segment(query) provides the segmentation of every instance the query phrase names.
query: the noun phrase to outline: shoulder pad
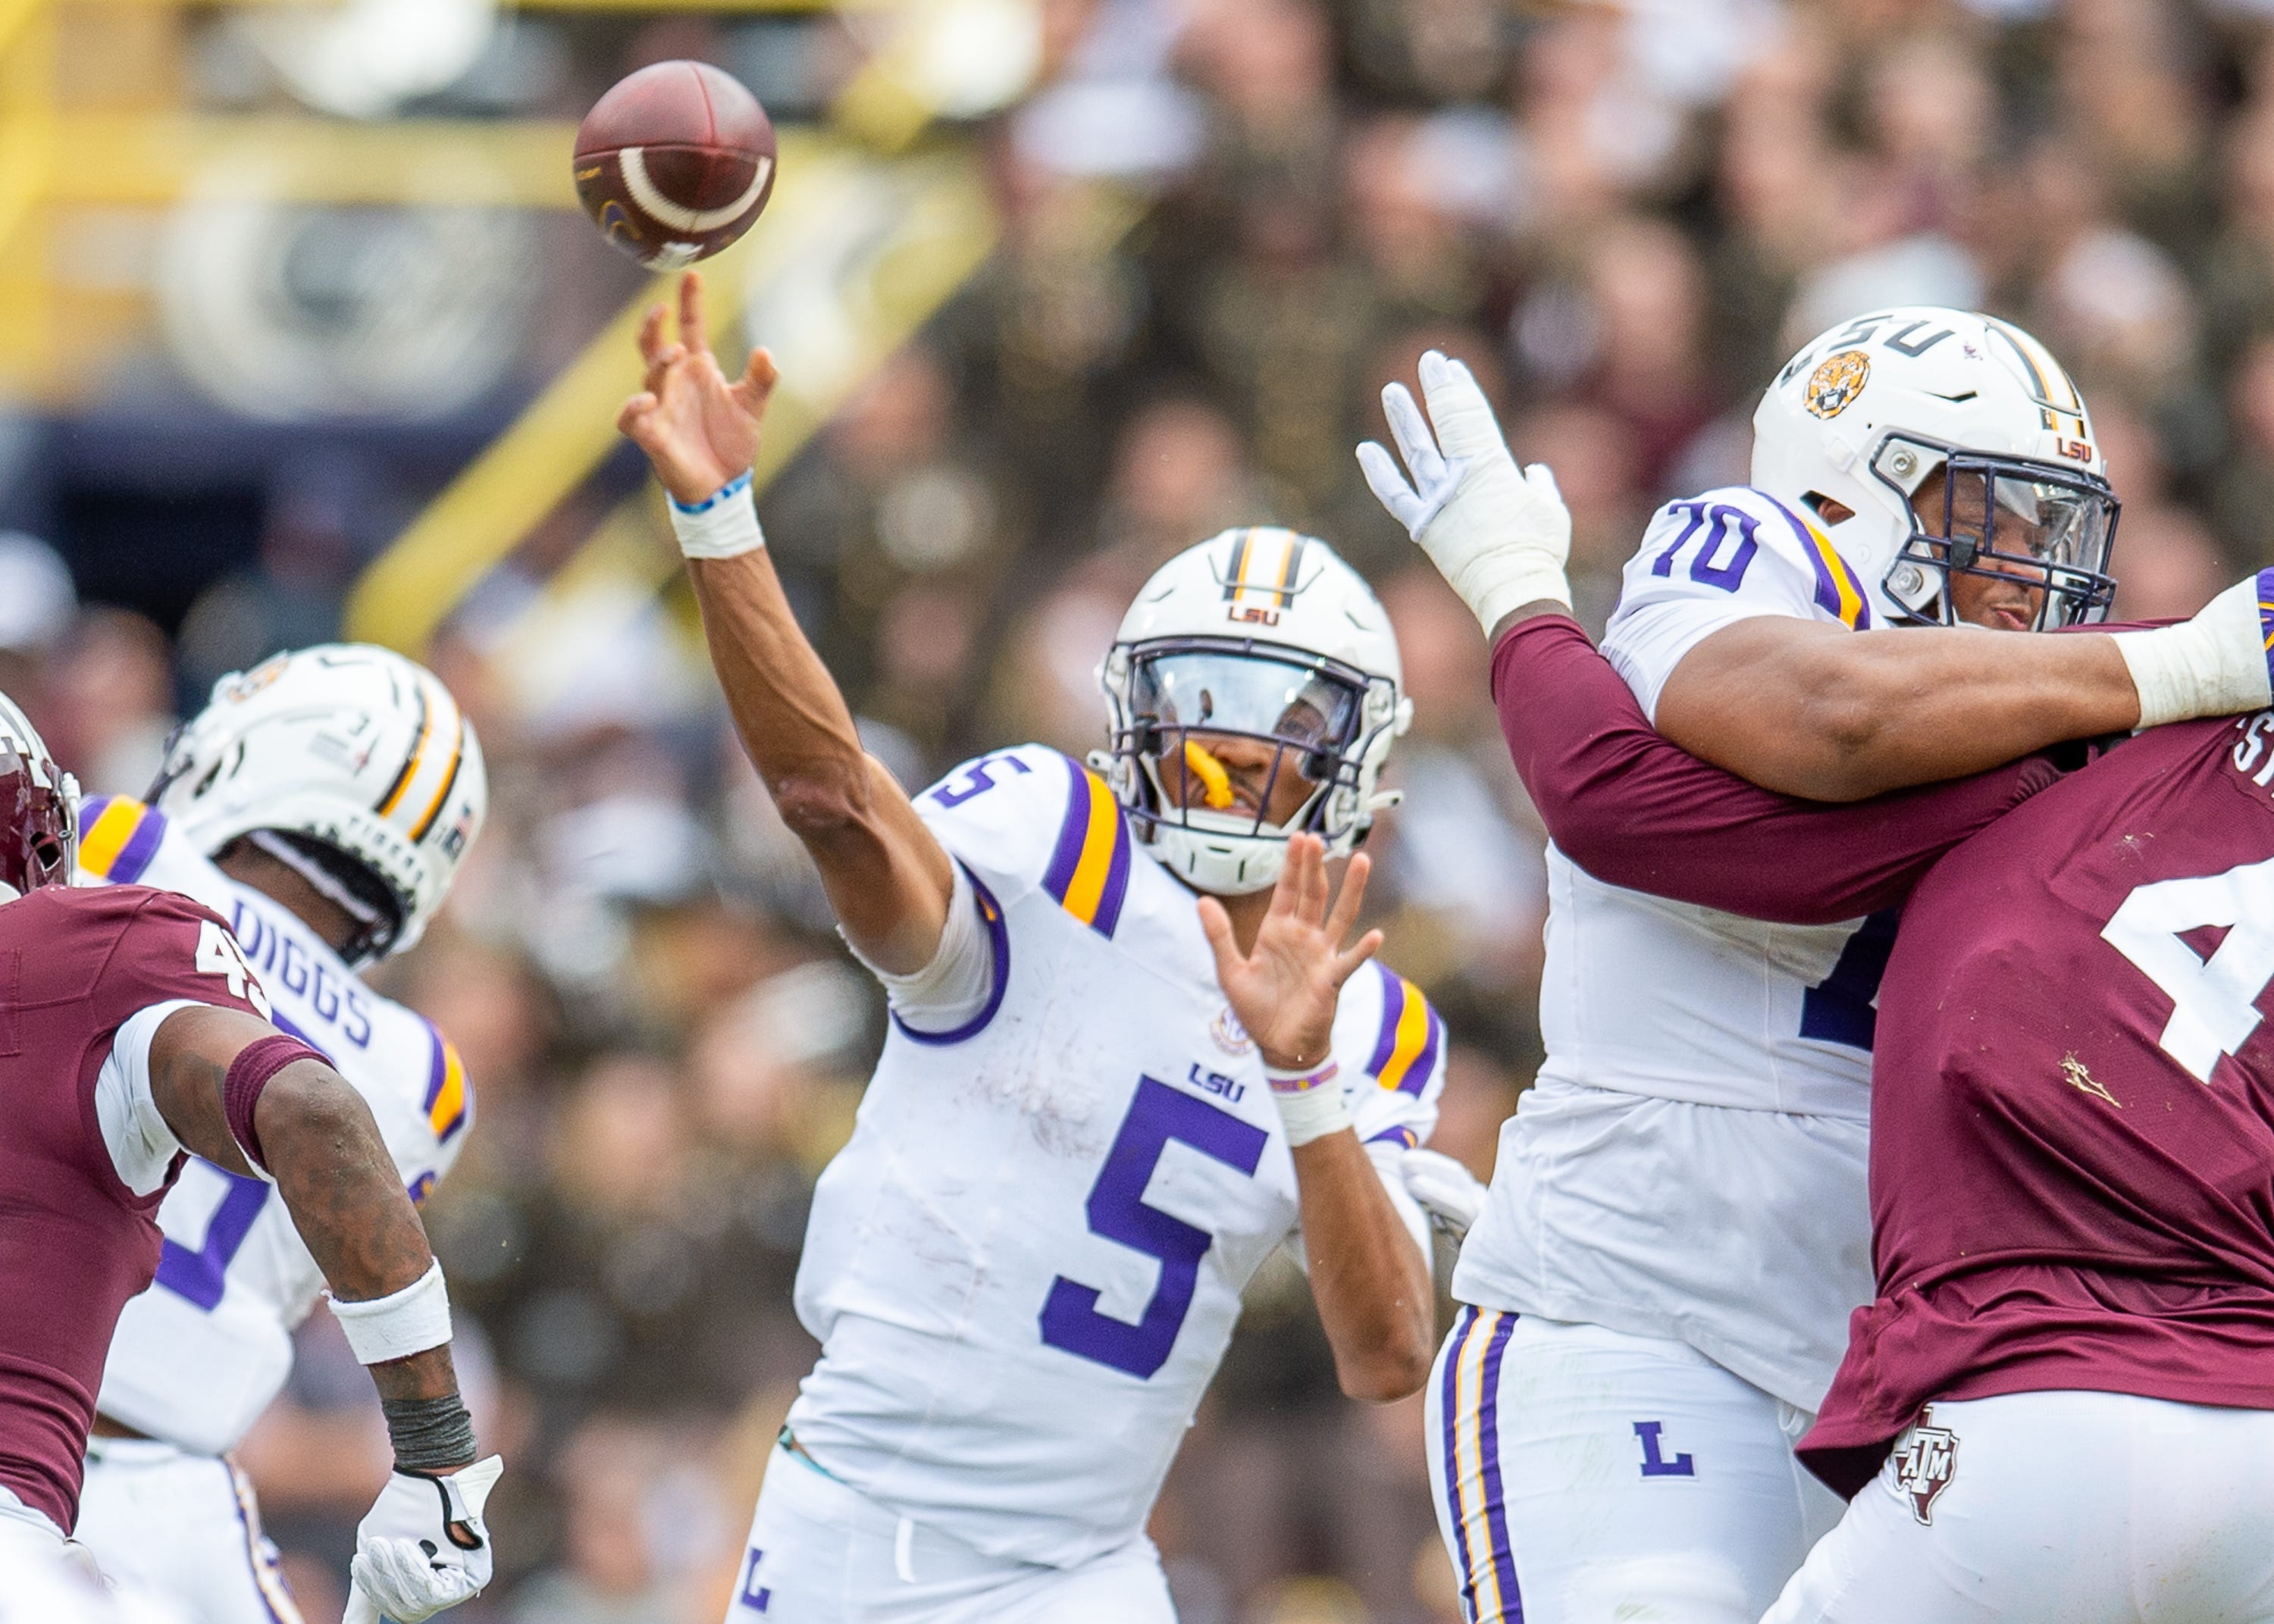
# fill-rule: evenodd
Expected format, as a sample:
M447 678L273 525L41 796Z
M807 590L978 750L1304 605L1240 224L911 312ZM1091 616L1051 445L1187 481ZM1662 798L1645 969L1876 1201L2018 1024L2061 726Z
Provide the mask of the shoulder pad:
M87 800L80 804L79 865L87 872L112 883L129 884L138 882L155 855L168 829L168 820L153 808L124 795Z
M1855 629L1869 629L1873 622L1863 582L1823 532L1798 510L1766 492L1750 487L1723 487L1666 505L1653 517L1627 574L1629 598L1656 582L1673 586L1685 582L1726 592L1740 592L1757 571L1770 570L1789 580L1806 597L1826 616Z
M1109 936L1118 919L1133 860L1133 838L1121 808L1100 775L1053 748L1029 744L983 756L960 766L916 798L917 810L942 843L1006 903L1018 894L1039 886L1082 922Z
M1346 1069L1354 1064L1380 1088L1420 1096L1438 1074L1445 1044L1443 1022L1417 986L1376 959L1353 975L1344 989L1336 1023L1337 1056Z

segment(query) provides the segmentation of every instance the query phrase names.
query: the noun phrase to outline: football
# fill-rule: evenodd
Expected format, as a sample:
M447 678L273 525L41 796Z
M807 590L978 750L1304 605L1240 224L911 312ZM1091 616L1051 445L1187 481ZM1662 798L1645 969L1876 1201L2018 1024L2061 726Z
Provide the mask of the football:
M704 63L674 59L644 68L618 81L593 107L579 127L574 150L574 179L582 206L611 243L651 269L669 270L712 256L743 235L765 207L776 173L777 144L770 120L754 95L733 77Z

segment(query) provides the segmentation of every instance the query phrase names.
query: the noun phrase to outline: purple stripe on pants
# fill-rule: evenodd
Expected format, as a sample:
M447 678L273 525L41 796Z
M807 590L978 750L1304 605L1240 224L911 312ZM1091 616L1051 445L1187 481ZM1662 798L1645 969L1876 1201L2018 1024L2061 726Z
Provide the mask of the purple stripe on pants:
M1457 1439L1457 1373L1465 1345L1479 1318L1472 1306L1462 1306L1446 1352L1441 1401L1442 1412L1444 1473L1450 1520L1453 1527L1464 1618L1473 1622L1477 1616L1475 1571L1466 1538L1465 1520L1462 1515Z
M1512 1312L1502 1316L1495 1327L1485 1357L1481 1382L1479 1435L1490 1552L1503 1605L1502 1617L1510 1624L1522 1624L1523 1611L1506 1521L1503 1492L1497 1454L1496 1417L1497 1387L1504 1349L1518 1317Z

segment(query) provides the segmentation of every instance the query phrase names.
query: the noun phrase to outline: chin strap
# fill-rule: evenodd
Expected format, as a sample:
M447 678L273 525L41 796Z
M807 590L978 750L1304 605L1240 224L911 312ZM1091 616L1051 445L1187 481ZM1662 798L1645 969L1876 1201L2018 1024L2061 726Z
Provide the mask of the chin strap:
M385 914L355 896L320 866L269 830L253 830L245 836L248 842L268 857L289 868L328 901L338 907L363 928L366 934L386 922Z

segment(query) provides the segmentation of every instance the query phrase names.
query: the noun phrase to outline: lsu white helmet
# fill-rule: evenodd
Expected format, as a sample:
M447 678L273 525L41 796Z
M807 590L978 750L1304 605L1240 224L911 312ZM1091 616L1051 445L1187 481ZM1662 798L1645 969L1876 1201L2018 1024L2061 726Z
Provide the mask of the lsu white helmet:
M1402 661L1386 612L1363 579L1324 542L1283 528L1254 527L1227 530L1180 553L1159 569L1134 598L1099 674L1108 705L1111 748L1093 757L1156 857L1198 890L1230 896L1256 891L1276 881L1291 834L1320 835L1331 854L1348 854L1395 794L1376 792L1377 779L1395 738L1409 727L1412 704L1402 693ZM1254 810L1240 810L1224 766L1209 746L1232 738L1269 748L1270 766ZM1266 812L1284 774L1298 774L1309 791L1293 814L1275 824Z
M207 707L179 730L148 799L208 856L243 836L293 868L364 927L343 956L351 963L381 957L415 944L439 907L486 813L487 786L483 756L473 729L444 685L425 668L382 647L328 643L280 655L216 681Z
M1879 621L1956 624L1951 587L1955 574L2007 576L2039 590L2035 630L2102 619L2115 588L2107 569L2119 511L2082 398L2073 380L2038 341L2017 327L1977 312L1924 306L1887 310L1850 320L1809 342L1781 371L1756 411L1751 481L1758 490L1809 509L1869 587ZM1938 512L1916 513L1911 498L1940 470L1944 471Z

